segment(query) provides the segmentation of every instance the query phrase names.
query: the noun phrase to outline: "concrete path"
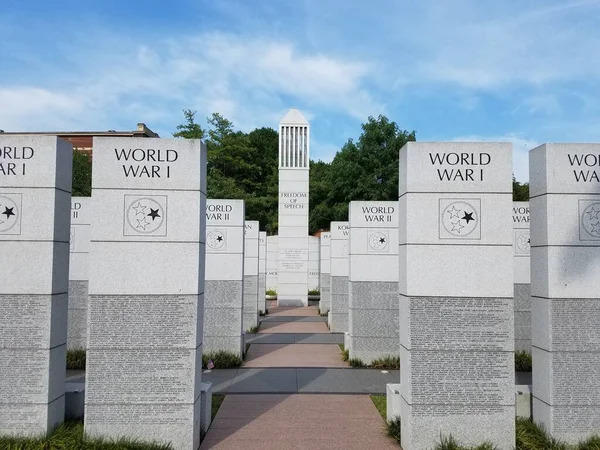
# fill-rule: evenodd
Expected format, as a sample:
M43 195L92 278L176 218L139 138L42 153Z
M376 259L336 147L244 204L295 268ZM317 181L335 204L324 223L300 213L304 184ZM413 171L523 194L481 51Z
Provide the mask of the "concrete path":
M375 369L329 368L247 368L204 371L201 379L206 382L211 382L214 394L250 393L254 394L267 393L304 393L308 394L321 393L350 394L386 394L386 383L398 383L400 379L399 371L388 371L388 373Z
M254 344L254 343L261 344L344 344L344 333L331 333L327 334L321 333L284 333L264 334L246 334L246 342Z
M234 449L239 450L251 449L272 450L311 449L315 450L350 449L398 449L397 444L385 435L383 420L368 396L320 395L228 395L223 402L201 446L201 450L213 449L220 450Z
M330 333L326 323L320 322L290 321L283 322L267 321L262 321L258 333L259 334L284 333Z
M244 367L250 368L287 367L320 367L324 368L335 367L349 367L348 363L343 361L340 357L340 349L338 345L333 344L260 344L252 343L245 357Z

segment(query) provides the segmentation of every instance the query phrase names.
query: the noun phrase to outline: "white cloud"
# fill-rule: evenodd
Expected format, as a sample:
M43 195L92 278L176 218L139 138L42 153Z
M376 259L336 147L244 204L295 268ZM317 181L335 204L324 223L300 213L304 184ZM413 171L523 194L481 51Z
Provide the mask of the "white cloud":
M17 86L12 88L0 88L0 127L6 131L29 129L41 130L42 129L49 130L66 125L84 109L84 100L79 97L70 95L63 92L28 86Z
M72 73L68 80L58 74L54 80L51 72L45 74L47 84L42 79L36 86L12 87L8 84L1 90L3 103L17 109L16 113L4 109L6 117L0 116L0 125L11 130L35 130L48 126L72 129L81 126L95 129L114 128L124 123L130 128L135 122L151 119L164 122L151 124L157 129L171 129L182 120L181 109L190 108L198 111L197 119L201 121L212 112L220 112L244 130L259 126L276 126L284 110L294 105L304 110L317 108L362 118L375 111L383 110L363 85L373 69L368 63L327 54L303 51L289 41L220 33L205 33L200 35L152 42L139 42L133 47L124 46L118 53L104 46L102 40L86 44L76 50L82 56L71 68ZM115 40L114 36L108 36L105 41L112 46Z

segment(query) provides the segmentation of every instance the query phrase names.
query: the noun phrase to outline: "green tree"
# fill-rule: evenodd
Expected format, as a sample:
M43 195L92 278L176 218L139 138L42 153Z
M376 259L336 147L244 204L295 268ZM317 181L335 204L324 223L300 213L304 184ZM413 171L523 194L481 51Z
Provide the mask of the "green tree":
M260 128L248 133L236 131L233 123L218 113L213 113L207 120L208 126L205 132L194 120L194 112L185 109L184 116L186 123L177 127L181 137L196 137L200 134L187 133L186 130L202 130L202 136L206 138L208 154L207 177L207 193L209 198L241 199L245 200L246 220L258 220L263 228L271 235L277 232L278 168L277 164L278 148L278 133L270 128Z
M319 203L311 203L310 231L313 232L320 228L328 229L330 221L339 220L347 220L349 202L361 200L386 201L398 199L398 183L399 151L406 142L417 140L414 131L401 130L397 124L381 114L377 118L369 117L367 122L362 125L362 132L357 142L349 139L335 156L328 170L329 172L323 179L321 189L328 192L327 197Z
M186 122L177 126L176 128L178 131L172 134L174 137L188 139L204 139L205 132L200 125L195 122L195 116L196 112L188 109L183 111L184 116Z
M529 183L519 183L513 175L513 201L529 201Z
M91 196L92 184L92 161L90 155L82 152L76 149L73 150L72 175L72 196L80 196L87 197Z

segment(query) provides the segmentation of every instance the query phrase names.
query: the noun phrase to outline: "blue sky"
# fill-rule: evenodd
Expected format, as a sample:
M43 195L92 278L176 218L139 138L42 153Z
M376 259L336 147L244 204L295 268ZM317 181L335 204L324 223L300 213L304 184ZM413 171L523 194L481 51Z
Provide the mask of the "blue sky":
M417 140L507 140L514 143L514 171L518 179L527 180L527 151L542 142L600 142L600 0L446 0L372 0L366 3L343 0L152 0L142 1L102 0L3 0L0 15L0 130L23 131L133 129L139 121L168 138L182 120L181 109L197 109L200 121L212 112L221 112L243 130L276 125L290 107L298 107L311 123L311 158L329 161L348 138L358 138L361 125L369 115L386 115L404 129L417 131Z

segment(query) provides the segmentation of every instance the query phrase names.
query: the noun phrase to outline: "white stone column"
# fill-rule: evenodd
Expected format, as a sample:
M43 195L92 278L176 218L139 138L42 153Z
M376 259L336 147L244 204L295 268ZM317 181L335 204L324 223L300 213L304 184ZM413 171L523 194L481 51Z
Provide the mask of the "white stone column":
M331 273L330 254L331 232L322 232L320 238L320 304L319 306L321 315L327 314L331 308Z
M501 450L513 449L515 439L513 261L511 208L512 204L512 145L505 143L407 143L400 152L399 194L400 266L400 331L402 447L406 450L422 450L435 447L442 435L451 435L465 445L472 446L488 441Z
M189 450L199 448L201 408L200 396L203 324L206 203L206 147L198 140L94 137L92 207L92 239L90 258L90 289L85 408L85 431L87 435L111 438L123 437L172 443L174 450Z
M533 419L542 424L552 436L573 444L594 434L600 434L600 209L599 165L600 144L546 144L530 151L531 258L533 393Z
M332 332L348 332L348 286L349 264L349 226L348 222L331 222L330 226L331 230L330 260L331 280L331 297L330 328Z
M244 290L243 313L243 328L245 332L258 325L258 294L259 288L258 284L259 272L259 221L245 221L244 267Z
M278 236L274 235L275 236L267 236L267 248L266 265L267 269L266 276L266 289L271 290L278 291Z
M241 357L244 349L242 319L243 301L244 265L244 240L245 206L242 200L207 199L206 216L206 261L204 315L204 337L203 342L204 352L224 350L234 353Z
M63 421L65 405L64 391L66 356L69 261L69 242L72 148L67 142L51 136L4 136L0 136L0 434L20 435L45 434Z
M398 286L399 270L398 247L398 202L368 201L352 201L349 206L349 278L348 301L349 341L350 357L359 359L368 364L379 357L390 356L397 356L399 352L399 309Z
M320 238L315 236L308 236L309 244L309 267L308 286L308 290L320 290Z
M68 330L67 345L69 349L85 349L87 342L87 318L89 283L89 264L91 215L91 197L72 197L71 206L70 251L69 278Z
M266 241L267 237L266 232L259 232L259 268L258 291L258 308L259 312L265 312L266 308Z
M279 195L278 232L278 306L308 306L308 228L309 206L309 151L310 133L309 124L298 110L293 109L288 112L279 125Z
M514 297L515 319L515 350L523 350L531 353L531 300L530 277L530 215L529 202L513 202L513 208L512 213L514 234L513 245L514 256L513 260L514 266Z

